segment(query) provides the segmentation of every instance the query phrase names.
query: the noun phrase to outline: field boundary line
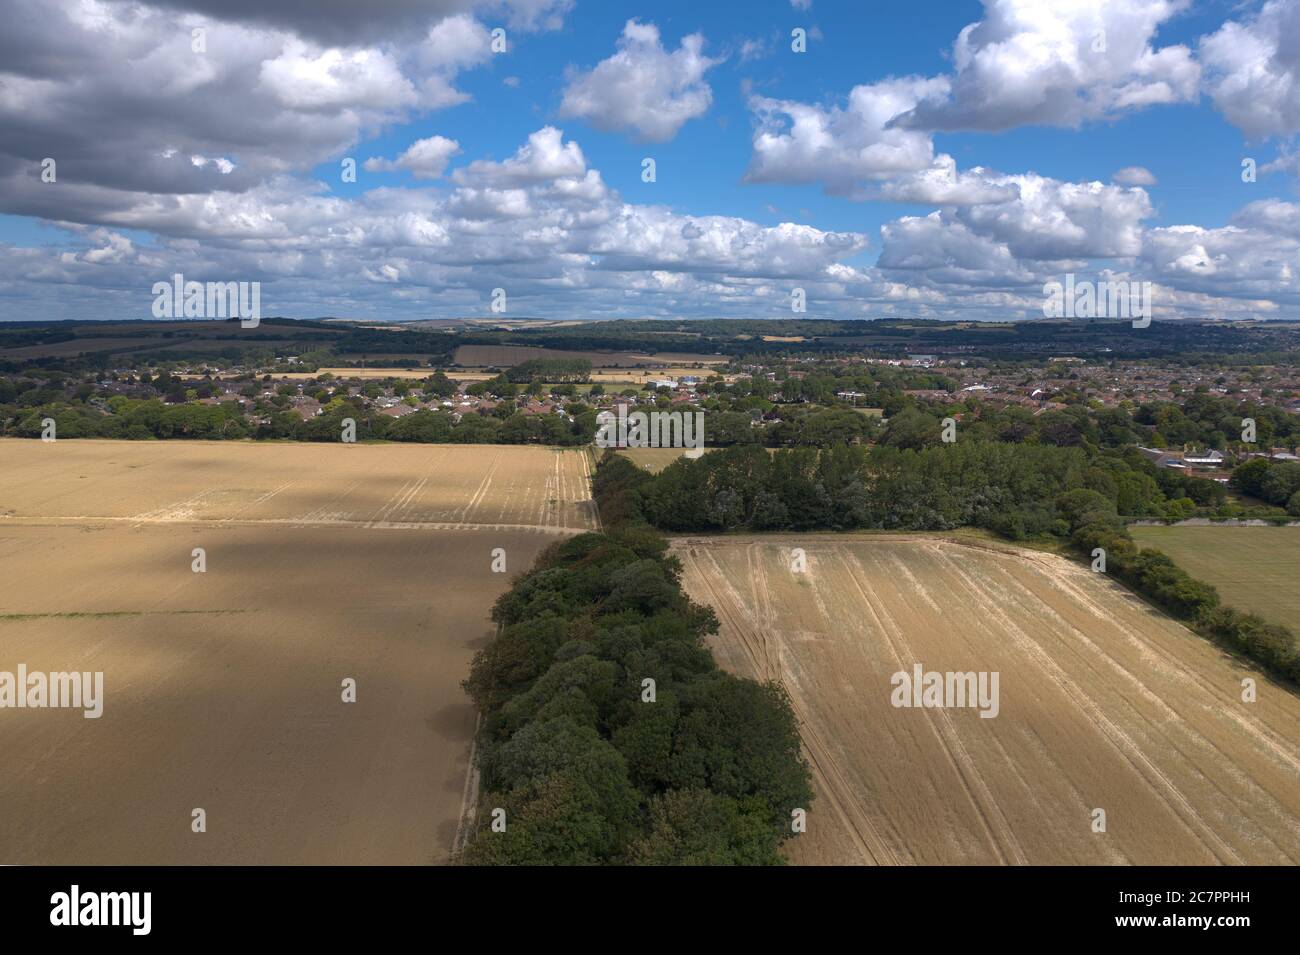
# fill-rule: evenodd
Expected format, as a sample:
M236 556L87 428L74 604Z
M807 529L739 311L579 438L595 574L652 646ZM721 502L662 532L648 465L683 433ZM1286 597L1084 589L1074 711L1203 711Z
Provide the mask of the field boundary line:
M592 483L593 477L597 464L595 457L594 446L589 445L583 448L581 458L584 477L586 482L587 500L590 506L590 512L594 526L595 532L603 532L603 522L600 515L598 505L595 499Z
M476 723L472 737L459 817L456 831L453 840L450 860L455 863L468 843L471 829L468 823L477 816L477 808L479 791L480 773L477 763L477 740L482 722L482 715L479 711L476 715Z

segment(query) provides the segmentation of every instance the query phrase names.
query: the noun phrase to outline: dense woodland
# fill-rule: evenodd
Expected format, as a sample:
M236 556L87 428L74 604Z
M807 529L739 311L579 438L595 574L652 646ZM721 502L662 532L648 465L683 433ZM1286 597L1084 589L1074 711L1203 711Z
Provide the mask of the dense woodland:
M485 718L479 740L483 790L475 836L462 857L468 864L780 864L779 845L792 834L792 812L809 807L812 798L808 771L800 755L797 722L781 687L737 678L718 669L702 638L718 627L712 610L689 602L679 587L680 564L666 553L666 540L635 522L614 522L611 533L588 533L552 546L494 607L499 636L476 655L465 686ZM505 831L492 830L493 810L504 809Z

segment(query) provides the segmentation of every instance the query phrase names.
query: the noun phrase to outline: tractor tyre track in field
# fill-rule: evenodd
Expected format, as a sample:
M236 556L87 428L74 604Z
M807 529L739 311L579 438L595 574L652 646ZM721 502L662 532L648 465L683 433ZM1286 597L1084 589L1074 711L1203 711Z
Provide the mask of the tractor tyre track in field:
M779 680L791 700L818 797L807 833L785 843L788 856L812 864L876 863L1081 865L1294 864L1300 857L1300 697L1260 675L1258 702L1244 706L1238 698L1242 664L1106 578L1057 556L954 535L900 534L813 535L777 534L675 538L687 593L715 608L721 629L709 640L721 666L744 675ZM939 671L1001 670L1001 708L992 720L965 708L891 706L888 677L915 664ZM806 551L805 574L789 572L793 547ZM1093 812L1106 808L1108 828L1093 830Z

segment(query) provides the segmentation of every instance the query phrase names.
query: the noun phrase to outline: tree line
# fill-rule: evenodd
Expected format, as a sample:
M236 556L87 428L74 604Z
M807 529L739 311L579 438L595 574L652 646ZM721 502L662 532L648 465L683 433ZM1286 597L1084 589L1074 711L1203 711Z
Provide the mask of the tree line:
M802 759L796 718L779 683L762 684L720 671L703 641L719 627L712 609L692 603L680 589L680 563L666 551L666 541L640 522L601 512L608 532L584 534L552 546L494 605L497 638L476 654L465 687L484 716L479 738L482 787L474 834L461 859L464 863L495 865L543 864L780 865L779 846L791 834L794 810L808 810L812 797L808 770Z
M1215 588L1190 576L1159 549L1138 547L1127 531L1125 517L1186 515L1192 501L1167 496L1165 489L1183 490L1173 479L1163 485L1157 470L1132 449L1115 453L1049 445L1021 445L965 439L949 445L910 450L886 446L766 451L748 446L715 451L694 460L683 458L653 476L623 457L606 453L592 483L600 509L622 521L644 520L665 531L696 532L871 529L933 531L969 526L983 528L1014 541L1052 539L1092 560L1097 547L1104 551L1108 572L1203 634L1258 663L1280 678L1300 683L1300 651L1291 630L1223 605Z
M855 529L944 530L967 526L984 528L1015 540L1047 535L1066 538L1071 528L1056 502L1057 496L1079 487L1094 490L1113 502L1118 512L1135 517L1182 517L1196 508L1189 497L1167 497L1157 471L1134 450L1089 453L1086 449L962 439L950 445L903 448L887 445L766 450L751 445L719 449L694 460L682 458L655 476L643 475L625 506L663 530L685 532L851 530ZM624 465L611 459L606 466L623 470ZM1174 493L1183 493L1183 485L1169 484Z
M443 409L419 409L395 418L365 405L365 395L340 395L327 399L322 414L303 420L282 394L260 402L250 418L234 399L210 405L187 399L173 405L159 398L139 399L115 396L97 406L69 399L59 390L56 400L26 408L0 406L0 433L33 438L42 436L47 418L53 420L59 438L162 439L339 441L349 418L355 424L355 439L429 443L536 444L571 447L591 442L596 426L596 410L576 402L566 413L526 414L507 401L484 413L470 412L458 415Z

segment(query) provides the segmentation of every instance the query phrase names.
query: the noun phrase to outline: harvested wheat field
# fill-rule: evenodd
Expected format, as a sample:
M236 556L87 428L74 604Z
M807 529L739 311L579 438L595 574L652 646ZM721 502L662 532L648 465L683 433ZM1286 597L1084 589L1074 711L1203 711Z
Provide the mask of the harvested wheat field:
M473 788L469 770L475 714L460 685L475 650L491 639L490 606L554 539L593 526L583 491L584 456L538 448L346 446L0 441L0 580L0 672L103 672L102 716L87 720L80 709L3 709L0 723L0 864L421 864L447 861ZM206 833L190 831L195 808L206 812ZM344 680L355 680L355 702L343 702ZM205 572L194 572L195 548L204 550ZM494 572L493 558L504 555L505 572Z
M280 525L349 525L429 530L477 528L559 533L587 530L596 525L589 487L590 457L586 451L522 446L336 444L228 442L41 441L0 439L0 526L31 520L79 522L90 518L138 526L185 521Z
M715 607L722 625L712 647L721 665L737 673L784 683L799 717L816 793L806 832L787 842L790 861L807 864L1293 864L1300 860L1300 698L1237 662L1111 581L1060 557L972 540L917 536L784 536L680 538L672 546L685 565L684 584L692 598ZM997 716L984 719L977 708L894 707L892 675L923 671L999 673ZM1244 677L1258 681L1258 701L1242 702ZM793 573L794 547L806 551L806 570ZM1105 832L1092 831L1096 809L1105 810Z

